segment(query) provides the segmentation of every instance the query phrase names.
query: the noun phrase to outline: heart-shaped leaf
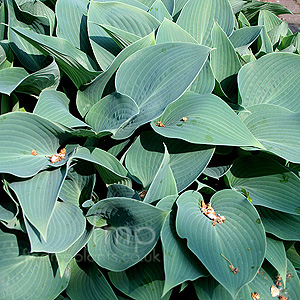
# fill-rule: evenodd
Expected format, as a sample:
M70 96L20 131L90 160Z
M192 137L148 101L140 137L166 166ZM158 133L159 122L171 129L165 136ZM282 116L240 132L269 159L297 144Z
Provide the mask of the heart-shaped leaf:
M154 247L159 237L165 219L168 212L155 207L149 204L136 200L128 198L108 198L100 201L89 210L87 216L97 216L108 224L105 228L96 228L92 237L88 244L88 249L91 256L100 266L113 271L122 271L134 265L145 257Z
M216 96L208 94L202 95L191 92L186 92L180 99L170 104L162 115L158 119L151 123L152 128L158 133L166 137L173 138L178 138L193 143L202 144L217 145L238 146L247 145L251 146L262 147L261 145L253 136L234 112L223 100ZM161 127L160 123L165 125Z
M202 214L201 207L202 196L198 192L188 191L181 195L177 201L178 209L176 221L176 228L178 235L182 238L186 238L188 246L194 254L198 257L214 278L222 284L230 293L234 297L243 286L251 281L255 276L262 263L265 256L266 246L266 239L264 230L259 216L253 205L243 196L234 191L226 190L222 190L213 195L211 201L211 205L217 215L219 214L226 219L223 223L218 223L213 226L214 221L210 219L210 213L205 214L205 209Z

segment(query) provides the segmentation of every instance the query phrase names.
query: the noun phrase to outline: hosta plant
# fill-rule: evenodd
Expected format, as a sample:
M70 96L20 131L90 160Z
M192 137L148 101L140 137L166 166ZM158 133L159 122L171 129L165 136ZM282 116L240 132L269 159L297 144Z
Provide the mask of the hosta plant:
M0 204L0 300L28 300L177 299L224 300L279 299L299 300L300 296L299 272L300 268L300 74L300 33L293 33L278 15L290 12L279 4L238 0L44 0L0 0L0 170L3 187Z

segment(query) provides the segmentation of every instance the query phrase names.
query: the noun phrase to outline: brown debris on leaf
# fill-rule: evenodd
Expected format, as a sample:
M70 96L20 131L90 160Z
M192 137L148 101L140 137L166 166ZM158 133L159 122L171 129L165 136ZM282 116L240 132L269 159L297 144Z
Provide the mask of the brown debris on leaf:
M36 149L33 149L31 152L32 155L35 156L37 155Z
M279 275L276 276L276 281L275 285L279 287L282 286L282 282L280 281L282 281L282 277Z
M165 125L160 121L158 121L158 122L154 124L158 127L165 127Z
M260 295L256 292L253 292L252 294L251 292L251 296L253 300L259 300L260 299Z
M219 214L216 214L213 208L209 202L207 206L204 201L205 200L202 200L201 207L201 212L211 220L214 221L212 225L214 226L218 223L219 224L223 223L226 219L224 216L220 216Z
M58 154L52 155L49 157L51 163L55 163L60 161L65 158L66 149L64 148L62 148Z
M235 274L236 274L241 271L240 270L238 267L234 267L232 263L222 254L219 254L229 263L229 267L231 271Z
M138 193L141 199L145 199L144 198L146 195L147 191L146 190L142 190L142 191Z
M288 300L288 298L283 295L281 295L279 299L282 300Z
M180 120L184 122L187 121L187 117L184 117Z
M276 286L272 285L271 288L271 296L274 297L279 297L280 293L280 291Z

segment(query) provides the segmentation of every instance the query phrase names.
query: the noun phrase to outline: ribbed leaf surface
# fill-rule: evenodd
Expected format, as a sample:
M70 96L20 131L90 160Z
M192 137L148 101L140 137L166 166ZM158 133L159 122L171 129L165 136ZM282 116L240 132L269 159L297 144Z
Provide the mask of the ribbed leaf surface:
M284 212L299 215L300 213L300 202L295 197L295 190L300 190L300 179L291 171L274 160L263 157L258 157L248 156L246 157L241 157L236 160L230 170L227 174L230 184L235 190L242 191L242 189L246 190L252 200L254 205L258 205Z
M208 272L193 253L188 249L184 240L180 238L176 232L175 224L176 216L176 209L173 205L178 196L169 196L162 199L156 206L165 210L172 210L170 214L167 217L161 233L162 247L163 246L165 281L163 294L166 294L169 290L178 285L189 280L192 281L202 276L206 276Z
M67 288L66 292L71 300L93 300L97 299L102 300L116 300L118 299L104 276L94 263L88 264L87 268L81 269L78 265L74 259L71 263L71 273L70 282Z
M56 154L61 145L65 142L67 137L62 129L53 123L45 119L34 114L22 112L14 112L0 116L0 137L1 141L0 156L0 172L9 173L21 177L29 177L33 175L50 164L49 156ZM55 166L60 166L67 160L63 160L55 164ZM35 148L37 156L31 153Z
M222 100L217 96L208 94L202 95L191 92L186 92L180 99L169 105L162 115L155 121L151 123L152 128L158 133L166 137L173 138L179 138L192 143L202 144L217 145L240 146L245 145L261 147L260 143L253 136L240 120L231 108ZM158 122L160 122L166 127L159 127ZM182 121L185 116L186 121Z
M300 163L300 112L296 113L277 105L260 104L247 108L251 113L244 121L245 124L258 141L264 146L266 150L271 152L291 162Z
M262 207L256 207L261 217L266 232L270 233L281 239L286 240L300 241L300 216L293 215L277 211Z
M135 176L142 184L144 188L148 188L157 172L163 158L164 149L163 142L166 146L170 155L170 167L173 173L176 183L178 191L181 191L193 182L201 173L209 162L214 152L214 148L206 146L193 144L177 139L171 139L165 138L153 132L143 132L135 141L128 150L125 161L126 167L131 175Z
M62 252L69 248L73 244L75 243L83 233L85 229L86 221L79 207L71 203L63 202L56 202L54 208L53 213L49 221L47 228L47 241L43 238L32 224L25 219L25 223L31 246L31 252L38 252L55 253Z
M162 226L168 212L155 207L146 203L128 198L108 198L97 203L89 210L87 216L97 216L107 222L106 228L97 228L94 232L92 238L88 244L88 249L90 254L97 264L107 269L114 271L122 271L134 265L145 257L154 247L159 237Z
M154 32L147 36L138 40L121 51L118 56L114 59L109 67L102 73L89 85L83 90L79 90L77 94L77 99L76 101L77 107L81 115L84 116L89 111L91 107L101 99L105 87L113 75L122 63L131 55L137 51L141 49L155 44Z
M285 287L286 282L287 268L287 258L285 249L284 245L282 241L277 240L267 237L267 245L266 258L274 267L278 272L282 278L282 280Z
M248 283L254 278L264 259L266 248L266 239L264 230L259 216L257 212L250 202L243 196L233 191L227 190L223 190L215 193L211 200L211 204L216 213L226 218L225 222L214 226L212 221L201 212L201 202L203 198L198 192L188 191L181 195L177 201L178 209L176 221L176 229L179 236L187 239L187 245L201 261L215 279L221 283L230 293L234 297L243 286ZM229 265L240 270L235 274L229 267Z
M153 262L142 262L132 267L125 271L121 272L109 272L109 276L114 286L120 290L125 294L130 297L137 300L154 300L158 299L167 300L170 298L170 292L162 298L162 296L164 281L164 277L162 263L155 261ZM151 254L155 255L155 250Z
M298 71L300 67L300 58L298 55L289 53L271 53L273 54L266 55L254 62L245 65L240 71L238 77L239 90L241 97L243 106L248 107L258 104L271 104L280 106L296 112L300 112L300 107L298 99L300 94L300 86L293 83L300 80L300 75ZM260 79L264 77L264 81Z
M218 23L228 36L232 33L234 25L234 15L232 9L228 0L190 0L184 7L177 21L177 24L191 34L199 43L203 45L212 46L211 32L215 21Z
M24 214L32 225L39 231L45 240L47 240L47 229L51 218L53 214L55 205L62 185L66 175L66 168L58 168L52 171L44 171L29 179L14 182L10 184L10 188L14 191L18 198Z
M54 272L56 265L55 261L51 261L48 255L39 256L33 255L29 255L29 246L27 242L27 237L23 233L3 230L1 225L0 236L0 275L1 279L0 286L0 298L4 300L19 299L45 300L54 299L65 289L69 282L70 271L68 268L62 278L58 272Z
M42 92L39 97L39 99L35 107L34 112L36 114L49 120L53 122L59 123L67 127L86 127L87 125L82 121L73 116L69 111L69 103L70 101L64 93L56 91L51 91L47 90Z

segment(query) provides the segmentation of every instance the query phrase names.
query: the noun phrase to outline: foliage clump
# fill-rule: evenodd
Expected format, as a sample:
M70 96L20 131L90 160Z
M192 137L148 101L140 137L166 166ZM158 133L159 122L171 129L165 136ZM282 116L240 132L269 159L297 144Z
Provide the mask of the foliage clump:
M3 191L0 202L0 299L60 300L131 299L183 299L191 291L200 300L237 299L300 299L300 202L298 194L300 189L300 84L300 36L291 32L287 24L276 16L290 12L279 4L237 0L104 0L1 0L0 5L0 142L0 169Z

